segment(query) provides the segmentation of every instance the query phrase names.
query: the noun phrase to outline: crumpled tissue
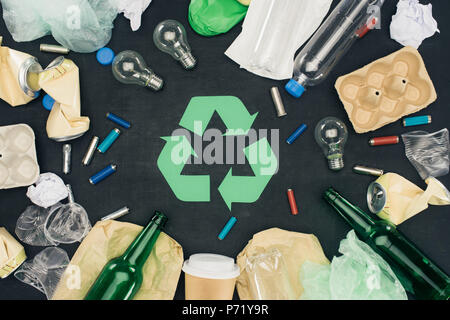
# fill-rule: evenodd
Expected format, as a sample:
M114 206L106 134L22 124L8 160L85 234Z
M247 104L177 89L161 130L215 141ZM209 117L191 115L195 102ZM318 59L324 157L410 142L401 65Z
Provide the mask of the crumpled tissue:
M41 174L35 184L29 187L26 194L29 199L35 204L41 207L47 208L54 205L68 196L68 191L66 186L63 180L55 174L50 172Z
M153 0L116 0L118 1L117 5L119 13L123 13L126 18L130 20L130 24L132 31L136 31L140 28L141 24L141 17L144 11L145 11L152 1Z
M317 264L308 261L303 264L300 273L300 277L304 290L301 299L310 300L407 300L407 296L405 291L400 282L386 261L376 253L365 243L358 239L354 230L347 233L347 238L342 240L340 244L339 251L343 255L339 257L334 257L330 265Z
M411 46L417 49L422 44L423 40L434 35L436 32L440 32L436 21L432 15L432 4L424 5L420 4L418 0L400 0L397 5L397 13L392 18L390 29L391 38L396 41L405 46Z
M287 79L292 76L295 52L307 41L320 25L330 8L332 0L305 0L301 1L283 0L260 0L251 2L243 24L241 33L226 51L226 55L248 71L260 76L280 80Z

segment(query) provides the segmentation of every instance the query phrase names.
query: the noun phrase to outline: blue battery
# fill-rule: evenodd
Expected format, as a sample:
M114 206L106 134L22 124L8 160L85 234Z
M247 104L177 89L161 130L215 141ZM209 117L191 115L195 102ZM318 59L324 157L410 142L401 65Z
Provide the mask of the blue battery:
M427 115L423 116L419 116L411 117L403 119L403 126L406 127L430 124L432 121L432 119L430 115Z
M118 167L114 164L111 164L99 172L89 178L89 182L94 185L98 184L100 182L112 174L116 172L117 168Z
M299 126L295 131L286 141L288 144L292 144L307 128L307 125L305 124L303 124Z
M121 126L127 129L129 129L131 126L131 124L127 121L112 113L107 113L106 115L107 119L108 119Z
M234 217L231 217L230 219L224 227L218 236L219 240L223 240L227 235L237 221L238 220Z
M109 133L109 134L102 142L98 147L97 149L100 153L104 153L108 150L115 140L119 137L120 133L120 130L116 128Z

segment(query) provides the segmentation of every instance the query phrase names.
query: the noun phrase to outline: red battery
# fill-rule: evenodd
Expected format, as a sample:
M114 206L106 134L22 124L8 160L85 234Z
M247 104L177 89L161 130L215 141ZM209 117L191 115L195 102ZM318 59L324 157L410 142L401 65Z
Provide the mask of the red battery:
M287 194L291 210L291 212L293 215L297 215L299 213L298 210L296 202L294 195L294 193L292 189L288 189L287 192Z
M373 138L369 140L369 144L372 146L376 146L387 145L396 144L400 141L398 136L387 136L385 137L379 137Z

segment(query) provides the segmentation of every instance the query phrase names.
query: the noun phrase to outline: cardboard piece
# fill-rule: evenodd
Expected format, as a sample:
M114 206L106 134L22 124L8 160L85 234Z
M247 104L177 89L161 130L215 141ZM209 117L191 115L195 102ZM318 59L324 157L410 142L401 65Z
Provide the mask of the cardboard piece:
M287 231L277 228L273 228L255 234L237 258L237 263L241 270L241 274L238 278L237 283L237 288L239 296L241 300L250 300L254 299L251 293L249 279L246 270L247 258L277 249L282 254L288 275L290 284L294 291L294 294L297 299L303 294L303 288L300 282L299 277L300 268L306 260L320 264L330 264L329 260L325 256L319 241L313 234L306 234ZM265 290L269 291L274 284L269 282L263 284L266 286Z
M34 183L39 178L40 169L37 160L35 141L35 134L31 127L26 124L7 125L0 127L0 189L5 189L28 186Z
M358 70L338 78L335 85L336 89L354 128L357 133L363 133L375 130L385 125L396 121L405 116L416 112L425 108L438 98L432 81L426 69L423 59L417 50L411 47L405 47L397 52L375 61Z
M52 300L79 300L83 299L107 262L121 255L129 246L143 228L134 224L111 220L98 222L83 241L74 255L55 291ZM181 246L162 231L149 257L143 268L143 283L134 300L168 300L173 299L180 275L183 262L183 251Z
M24 248L4 227L0 227L0 279L5 278L12 273L26 260L26 256Z
M2 46L2 37L0 37L0 98L5 101L13 107L26 104L34 98L27 95L20 86L18 80L20 67L24 61L32 57L31 55Z
M88 117L81 117L80 93L79 70L73 61L60 56L52 64L39 74L39 86L53 98L55 102L48 118L46 126L48 137L57 141L67 141L78 137L84 134L89 128L90 121Z

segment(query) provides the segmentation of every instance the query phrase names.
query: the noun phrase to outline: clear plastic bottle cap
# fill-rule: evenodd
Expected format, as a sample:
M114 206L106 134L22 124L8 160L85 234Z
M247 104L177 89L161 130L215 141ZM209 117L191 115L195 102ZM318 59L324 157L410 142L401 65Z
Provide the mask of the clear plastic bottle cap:
M202 278L213 279L229 279L236 278L240 275L240 271L239 267L235 263L233 258L227 257L222 255L212 254L206 254L197 254L191 255L189 259L185 261L182 270L186 273L193 276Z

